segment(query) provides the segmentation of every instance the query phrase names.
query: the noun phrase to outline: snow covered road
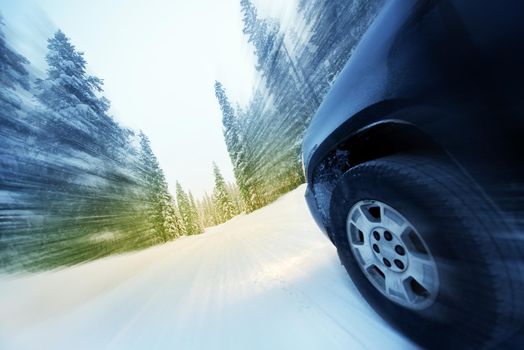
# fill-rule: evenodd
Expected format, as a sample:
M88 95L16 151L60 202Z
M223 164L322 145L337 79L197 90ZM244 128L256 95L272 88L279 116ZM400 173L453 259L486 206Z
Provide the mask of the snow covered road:
M202 235L182 238L174 242L135 253L107 258L72 268L14 279L3 277L0 281L0 349L243 349L405 349L416 348L411 342L385 324L362 299L339 263L335 249L319 230L310 217L303 198L304 185L269 206L248 215L239 216L224 224L209 229Z

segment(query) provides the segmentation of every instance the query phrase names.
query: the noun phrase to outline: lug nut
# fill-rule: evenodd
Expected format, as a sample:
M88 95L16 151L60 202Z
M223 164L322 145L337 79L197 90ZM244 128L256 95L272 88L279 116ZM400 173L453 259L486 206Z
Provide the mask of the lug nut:
M392 235L389 231L385 231L384 234L384 236L387 241L391 241L392 239Z
M373 249L376 253L380 253L380 248L377 246L379 245L373 244Z
M380 234L376 231L373 232L373 236L376 240L380 240Z
M404 264L402 263L403 262L397 259L395 259L394 262L396 266L400 269L404 269Z
M387 267L391 267L391 262L385 258L384 257L383 262Z
M396 245L395 248L395 252L400 255L403 256L405 255L405 250L402 246L398 245Z

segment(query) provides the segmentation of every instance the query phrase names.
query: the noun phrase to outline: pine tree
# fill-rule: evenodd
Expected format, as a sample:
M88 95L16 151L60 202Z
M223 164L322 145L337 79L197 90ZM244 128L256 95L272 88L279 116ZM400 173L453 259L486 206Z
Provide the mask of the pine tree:
M265 20L258 17L257 10L250 0L241 0L241 9L243 16L244 27L243 32L248 38L248 42L253 44L258 64L257 69L263 69L267 72L268 63L274 61L275 56L278 52L277 48L281 43L281 38L278 34L279 30L279 26L275 21Z
M174 238L178 235L177 230L178 230L175 210L172 197L168 190L167 184L165 177L156 157L151 149L150 142L145 134L141 131L140 135L142 172L143 176L144 184L147 190L145 195L147 199L147 206L148 216L155 234L160 241L167 241Z
M249 177L245 172L246 166L249 161L247 158L247 140L243 140L241 134L241 127L234 110L230 102L226 92L221 82L215 81L215 94L219 103L222 113L223 132L226 145L234 170L235 179L239 185L243 199L246 203L250 203L250 194L251 190L246 185L245 180Z
M49 117L46 132L55 136L57 142L95 157L107 157L114 161L114 166L125 166L126 160L126 147L129 138L127 132L106 113L109 108L109 102L105 97L101 96L103 83L101 79L86 73L86 63L82 52L77 51L65 34L59 30L48 40L46 60L48 64L47 77L36 81L39 101L47 108Z
M244 203L242 197L242 195L238 186L234 183L228 183L227 186L227 190L231 198L233 204L234 210L234 214L237 215L244 211L245 209Z
M86 62L81 51L79 53L71 43L70 40L62 31L58 30L53 37L48 40L48 51L46 58L49 67L47 73L48 77L46 79L37 81L37 85L41 92L39 96L41 101L49 108L56 111L65 111L73 107L86 106L96 113L105 113L109 108L109 103L106 98L96 96L102 89L103 81L95 76L88 75L86 72Z
M207 193L205 193L201 202L201 212L203 213L203 217L204 227L209 227L214 226L220 223L220 219L218 215L216 206L212 197Z
M203 227L200 211L196 202L191 192L189 190L188 194L191 211L193 218L193 222L195 226L195 233L202 233L204 230L204 225Z
M240 135L240 130L238 122L237 122L234 110L230 103L223 85L219 82L215 80L215 94L219 103L223 116L222 120L223 128L223 132L226 144L231 160L234 165L238 163L242 147Z
M186 234L191 235L201 233L201 230L198 223L198 219L197 214L196 207L192 204L190 199L179 183L177 181L176 186L176 193L178 206L182 221Z
M177 229L176 231L177 235L177 237L184 236L188 234L185 227L180 209L178 205L174 199L173 201L173 205L175 213L174 217ZM176 198L176 193L175 196Z
M224 222L230 219L235 215L235 211L229 193L228 194L226 183L217 165L213 162L213 171L215 180L214 195L214 201L220 222Z
M3 30L4 24L2 16L0 13L0 119L4 128L8 120L8 116L12 116L15 111L20 110L21 102L16 93L16 88L29 89L29 82L28 73L25 67L29 62L28 60L11 49L7 44Z

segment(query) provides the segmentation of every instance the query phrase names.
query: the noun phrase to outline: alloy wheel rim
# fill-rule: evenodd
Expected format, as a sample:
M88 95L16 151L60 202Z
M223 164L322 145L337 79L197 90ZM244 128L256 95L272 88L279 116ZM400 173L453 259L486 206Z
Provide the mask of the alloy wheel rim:
M438 293L439 283L437 265L426 244L414 226L397 210L385 203L374 200L362 200L352 206L349 212L346 225L348 241L354 256L364 274L374 287L390 300L409 309L422 310L432 305Z

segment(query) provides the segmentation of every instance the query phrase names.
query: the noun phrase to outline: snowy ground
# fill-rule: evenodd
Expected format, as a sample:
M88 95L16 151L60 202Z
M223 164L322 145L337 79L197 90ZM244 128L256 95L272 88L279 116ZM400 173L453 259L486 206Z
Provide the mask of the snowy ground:
M174 242L136 253L113 257L59 271L13 279L13 277L0 279L0 349L243 349L409 349L415 346L384 323L362 299L339 263L335 249L314 224L307 211L303 197L304 187L302 186L267 207L208 230L202 235L182 238Z

